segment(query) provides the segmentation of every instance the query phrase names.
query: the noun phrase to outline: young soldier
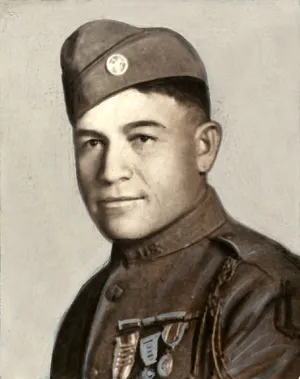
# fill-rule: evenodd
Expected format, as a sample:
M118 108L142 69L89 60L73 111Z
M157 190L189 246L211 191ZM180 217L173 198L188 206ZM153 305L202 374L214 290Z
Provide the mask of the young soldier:
M206 175L214 163L221 139L220 125L210 119L210 103L205 68L195 49L180 34L165 28L138 28L118 21L102 20L87 23L76 30L65 42L61 50L62 77L68 116L73 127L77 174L80 191L90 215L101 233L114 242L110 262L82 288L62 322L53 353L51 379L58 379L196 378L203 379L298 378L300 371L300 316L299 259L276 242L236 222L225 212L215 191L208 183Z

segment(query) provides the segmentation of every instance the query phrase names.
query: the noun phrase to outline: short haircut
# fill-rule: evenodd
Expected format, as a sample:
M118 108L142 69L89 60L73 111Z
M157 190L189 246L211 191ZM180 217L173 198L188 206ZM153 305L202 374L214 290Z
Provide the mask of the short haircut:
M195 119L197 123L200 119L204 122L210 121L211 113L209 87L202 81L186 77L175 77L171 78L161 79L144 83L140 83L132 87L145 94L152 93L156 93L170 96L180 103L186 106L192 111L192 119Z

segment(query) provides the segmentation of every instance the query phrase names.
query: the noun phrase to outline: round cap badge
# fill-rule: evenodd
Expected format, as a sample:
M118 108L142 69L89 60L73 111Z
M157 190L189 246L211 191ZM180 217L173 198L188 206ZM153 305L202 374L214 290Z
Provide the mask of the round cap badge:
M112 75L117 76L123 75L127 70L129 65L127 59L124 55L120 54L113 54L107 59L106 63L106 67L107 69Z

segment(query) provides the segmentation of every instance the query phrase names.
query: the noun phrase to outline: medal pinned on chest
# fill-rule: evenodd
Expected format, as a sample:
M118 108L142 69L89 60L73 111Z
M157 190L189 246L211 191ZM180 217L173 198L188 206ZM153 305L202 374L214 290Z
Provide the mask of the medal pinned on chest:
M142 373L142 379L151 379L156 377L155 371L152 366L157 362L156 369L157 374L161 378L168 378L172 372L174 363L173 357L171 353L180 342L182 340L185 330L187 329L188 323L184 322L177 322L164 326L163 331L143 338L140 341L140 355L145 365L145 367ZM165 347L163 355L157 361L159 348L158 345L160 338L163 342Z
M162 334L162 339L167 347L167 351L159 360L157 366L157 372L160 378L168 378L173 370L173 363L174 365L173 357L171 353L180 342L182 340L184 333L188 326L188 323L184 322L178 322L180 323L169 324L164 327Z
M134 332L120 336L116 338L116 344L114 353L112 375L112 379L127 379L129 376L131 371L134 364L136 348L137 348L139 337L139 331L134 331Z
M142 370L142 374L141 379L151 379L155 378L156 374L154 369L152 368L145 367L143 371Z
M169 353L165 354L160 358L160 359L157 366L157 371L158 375L162 378L167 378L171 374L173 367L173 358L171 354Z
M141 338L140 343L140 355L145 365L146 366L150 366L156 362L157 361L158 351L158 341L161 335L161 332L159 332L143 338Z
M120 321L118 327L123 334L116 338L116 345L114 354L113 369L113 379L129 379L135 362L136 354L139 345L139 355L144 367L140 373L138 378L142 379L167 378L171 375L173 369L174 363L172 352L181 341L188 326L188 322L181 320L175 321L168 319L169 323L165 325L166 317L174 314L166 314L160 315L163 320L156 320L156 318L149 318L141 320L137 319L132 319ZM148 327L154 324L159 326L156 321L163 322L163 327L161 331L140 338L141 330L142 326Z

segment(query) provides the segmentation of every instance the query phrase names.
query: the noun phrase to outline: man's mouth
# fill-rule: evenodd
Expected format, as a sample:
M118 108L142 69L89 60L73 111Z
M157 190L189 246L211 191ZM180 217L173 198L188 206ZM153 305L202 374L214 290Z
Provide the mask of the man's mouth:
M120 197L107 197L99 200L98 203L100 207L107 208L114 208L125 207L136 204L137 203L142 200L144 200L144 196L122 196Z

